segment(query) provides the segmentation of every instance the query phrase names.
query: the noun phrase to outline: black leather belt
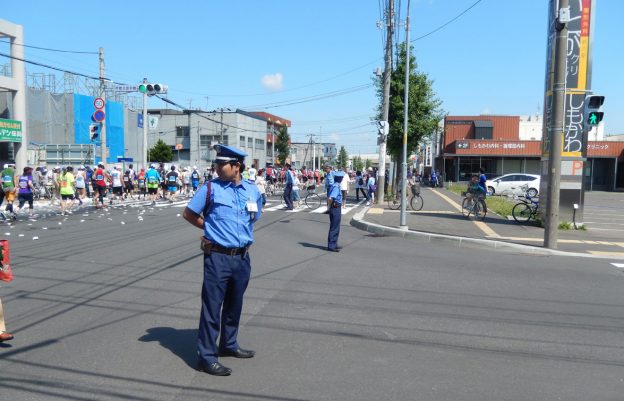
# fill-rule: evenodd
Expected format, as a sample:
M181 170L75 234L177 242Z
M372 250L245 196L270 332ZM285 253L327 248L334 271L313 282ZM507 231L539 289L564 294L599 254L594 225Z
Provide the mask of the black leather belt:
M333 204L332 202L332 208L340 208L342 205L339 203L334 202Z
M250 247L236 248L230 248L222 247L218 245L214 244L212 244L209 249L209 252L215 252L225 254L232 256L242 255L246 254L249 248Z

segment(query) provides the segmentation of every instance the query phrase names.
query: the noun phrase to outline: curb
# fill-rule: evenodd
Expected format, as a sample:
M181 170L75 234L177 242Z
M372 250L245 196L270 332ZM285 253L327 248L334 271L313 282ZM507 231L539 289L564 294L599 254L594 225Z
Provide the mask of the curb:
M365 221L364 217L370 208L367 207L356 213L350 221L350 225L361 230L378 235L417 239L422 242L445 244L463 248L483 249L485 247L493 248L497 250L522 252L534 255L578 257L600 259L621 259L621 257L615 257L603 255L595 255L583 253L578 253L555 250L510 242L457 236L433 233L422 231L410 230L406 230L395 227L391 227Z

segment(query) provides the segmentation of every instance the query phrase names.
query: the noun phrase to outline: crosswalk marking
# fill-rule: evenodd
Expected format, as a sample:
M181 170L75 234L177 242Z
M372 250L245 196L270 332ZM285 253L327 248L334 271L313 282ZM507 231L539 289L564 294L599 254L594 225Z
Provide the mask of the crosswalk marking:
M613 266L621 269L624 269L624 263L611 263Z

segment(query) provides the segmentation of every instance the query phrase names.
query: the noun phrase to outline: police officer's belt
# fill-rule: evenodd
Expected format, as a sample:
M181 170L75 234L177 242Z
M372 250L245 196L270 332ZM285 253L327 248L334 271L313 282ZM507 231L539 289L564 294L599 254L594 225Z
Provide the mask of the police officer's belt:
M232 256L243 255L247 253L249 249L249 246L240 248L229 248L223 247L217 244L215 244L202 237L201 248L205 254L209 254L213 252L220 253Z

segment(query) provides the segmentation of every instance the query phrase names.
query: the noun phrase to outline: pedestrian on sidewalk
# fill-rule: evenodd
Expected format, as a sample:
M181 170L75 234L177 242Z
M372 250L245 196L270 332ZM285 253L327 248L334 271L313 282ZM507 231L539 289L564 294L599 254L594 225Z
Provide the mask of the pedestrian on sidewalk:
M365 183L364 178L361 171L357 170L359 171L356 171L355 182L356 197L356 201L359 202L359 194L361 190L361 192L364 199L368 199L367 192L366 194L365 187Z
M367 201L366 206L370 206L374 201L375 194L376 188L376 182L374 174L374 171L372 167L368 167L367 172L368 175L366 183L367 193Z
M329 189L327 205L330 222L327 250L333 252L339 252L338 241L340 230L343 198L342 197L342 192L340 188L340 184L344 178L344 174L342 171L338 171L333 174L333 183Z
M251 358L255 355L255 351L242 349L237 339L243 303L243 297L249 281L251 268L249 250L253 240L253 225L261 217L261 198L255 184L243 179L240 171L245 169L244 160L246 154L238 149L223 145L215 145L217 166L219 178L202 186L188 204L183 215L187 221L204 232L201 242L201 247L204 252L204 275L202 291L202 305L198 336L198 369L212 375L227 376L233 371L219 363L219 357Z
M13 339L14 337L12 334L6 331L6 327L5 322L3 308L2 303L0 298L0 342L9 341Z

